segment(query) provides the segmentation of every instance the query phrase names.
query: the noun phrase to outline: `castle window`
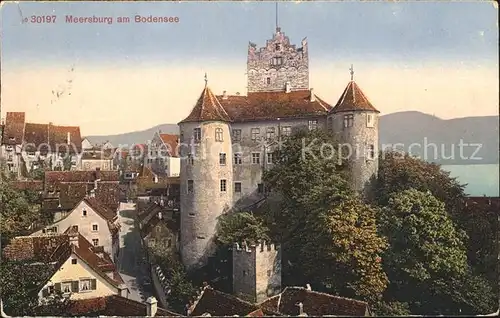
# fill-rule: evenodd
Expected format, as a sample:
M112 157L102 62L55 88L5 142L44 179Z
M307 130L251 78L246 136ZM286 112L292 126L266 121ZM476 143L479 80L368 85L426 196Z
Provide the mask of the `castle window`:
M260 164L260 160L261 154L259 153L252 153L252 164Z
M268 127L266 133L266 138L269 139L274 139L275 137L275 128L273 127Z
M258 186L258 193L264 193L264 185L261 183L259 183Z
M317 128L317 120L309 120L308 125L308 127L310 131L318 129Z
M241 165L242 163L242 153L235 153L234 156L234 164L237 165Z
M194 163L194 159L192 155L193 154L188 154L188 156L187 161L188 159L188 164L193 165Z
M278 66L283 64L283 58L281 57L275 57L271 60L271 64L274 66Z
M266 84L269 85L271 84L271 79L272 78L268 77L266 79Z
M367 158L373 160L375 157L375 149L374 145L368 145Z
M283 127L282 128L282 135L286 137L290 136L291 134L291 126L285 126Z
M354 116L353 114L347 114L349 115L344 115L344 119L343 120L344 124L344 128L348 128L353 126Z
M273 164L275 162L275 158L274 153L270 152L272 153L267 153L267 164Z
M201 140L201 128L194 128L193 137L194 135L194 139L197 143L198 142Z
M92 242L94 246L99 246L99 240L97 239L92 239Z
M218 142L222 142L223 140L223 129L221 128L216 128L215 133L215 140Z
M220 153L219 155L219 159L220 165L226 165L226 153Z
M234 192L239 193L243 192L242 191L241 182L235 182L234 187Z
M260 128L252 128L251 131L251 138L253 141L258 140L260 133Z
M227 190L227 180L223 179L221 180L220 181L220 191L222 192L226 192Z
M367 118L366 126L369 128L373 128L374 126L374 116L371 114L367 114L366 117L367 115L366 120Z
M194 181L192 180L188 180L187 185L187 193L193 193L194 191Z
M232 139L234 141L241 141L241 129L233 129L232 132L233 132Z

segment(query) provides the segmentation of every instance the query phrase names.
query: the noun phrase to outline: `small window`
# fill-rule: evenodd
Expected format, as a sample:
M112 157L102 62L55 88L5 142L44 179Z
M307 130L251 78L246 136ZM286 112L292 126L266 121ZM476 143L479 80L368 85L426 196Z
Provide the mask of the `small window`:
M216 128L215 133L215 140L218 142L223 142L223 129L221 128Z
M97 239L92 239L92 242L94 246L99 246L99 240Z
M251 131L251 139L255 141L256 140L258 140L260 133L260 129L258 128L252 128Z
M241 129L233 129L232 132L233 132L232 136L232 140L235 141L241 141Z
M268 127L266 133L266 137L269 141L269 139L274 139L275 137L275 128L273 127Z
M201 140L201 128L194 128L193 137L194 135L194 139L197 143L198 142Z
M267 153L267 164L273 164L275 162L274 153L270 152L272 153Z
M72 259L71 262L73 264L77 264L77 259Z
M72 227L74 231L78 232L78 228L79 230L78 225L73 225Z
M187 185L187 193L193 193L194 191L194 181L192 180L188 180Z
M220 165L226 165L226 153L220 153L219 156Z
M258 186L258 193L264 193L264 185L261 183L259 183Z
M96 232L97 230L98 232L98 225L97 224L93 224L92 227L92 231Z
M252 153L252 164L260 164L260 160L261 154L259 153Z
M234 190L236 193L240 193L242 192L241 189L242 191L242 186L241 182L235 182L234 186Z
M366 121L366 126L369 128L373 128L375 123L374 122L374 115L372 114L367 114L366 117L367 123Z
M280 51L281 50L281 46L279 43L275 45L275 47L276 51Z
M286 137L290 136L291 134L291 126L285 126L283 127L282 128L282 135Z
M374 145L368 145L367 154L367 158L373 160L375 157L375 149Z
M188 156L187 160L189 165L193 165L194 163L194 159L192 154L188 154Z
M272 272L273 271L269 270L267 272L267 277L271 277Z
M94 279L81 279L80 282L79 290L81 291L85 291L96 290L96 280Z
M242 163L242 153L235 153L234 156L234 164L237 165L241 165Z
M168 239L167 243L167 247L170 248L172 244L172 239Z
M195 213L189 213L190 218L191 217L195 217Z
M84 209L82 212L82 216L85 216L83 217L87 216L87 211Z
M268 77L266 79L266 84L269 85L271 84L271 79L272 78Z
M61 291L64 293L70 293L71 291L71 282L63 282L61 285Z
M220 180L220 191L222 192L226 192L227 190L227 181L225 179L221 179L223 180Z
M243 276L247 276L248 272L245 270L243 270Z
M349 115L344 115L343 124L344 122L344 128L348 128L353 126L354 116L353 114L347 114Z
M309 120L308 125L308 127L310 131L318 129L317 128L317 120Z

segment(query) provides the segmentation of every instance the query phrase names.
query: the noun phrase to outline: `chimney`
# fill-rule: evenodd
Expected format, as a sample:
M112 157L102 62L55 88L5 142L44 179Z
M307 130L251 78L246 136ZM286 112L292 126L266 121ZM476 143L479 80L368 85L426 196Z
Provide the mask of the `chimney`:
M71 133L69 132L67 132L67 144L70 145L71 143Z
M306 312L305 314L303 308L303 303L300 302L295 305L298 306L298 316L307 316Z
M290 82L286 82L285 85L285 91L286 93L290 93L291 91L291 87Z
M306 284L306 288L308 291L312 291L311 285L310 284Z
M68 234L69 238L69 241L71 245L73 245L78 248L79 246L79 233L77 232L70 232L72 233Z
M128 298L128 293L129 293L127 285L123 283L124 284L120 284L118 287L120 294L121 297Z
M314 102L315 100L314 91L313 93L313 88L310 88L310 102Z
M158 212L157 216L159 220L160 219L161 221L162 217L162 212Z
M152 297L148 297L146 301L146 307L147 313L146 311L146 316L150 317L154 317L156 315L157 309L157 303L158 303L155 297L151 296Z
M224 90L223 93L222 98L223 100L227 100L228 98L227 93L228 92Z

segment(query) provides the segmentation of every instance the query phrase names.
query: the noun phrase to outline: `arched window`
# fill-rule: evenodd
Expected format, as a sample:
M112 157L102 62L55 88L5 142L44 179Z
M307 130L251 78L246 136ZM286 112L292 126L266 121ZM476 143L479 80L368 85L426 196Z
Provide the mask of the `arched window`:
M221 128L216 128L215 133L215 140L218 142L222 142L223 140L223 129Z

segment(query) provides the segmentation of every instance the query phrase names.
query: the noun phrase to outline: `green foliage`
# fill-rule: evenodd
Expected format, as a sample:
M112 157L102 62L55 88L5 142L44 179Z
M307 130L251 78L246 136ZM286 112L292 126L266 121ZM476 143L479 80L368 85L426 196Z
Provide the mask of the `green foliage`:
M408 303L394 302L387 302L379 301L373 305L372 310L376 316L387 316L391 317L398 316L407 316L411 314Z
M13 316L31 316L43 314L46 307L39 307L38 293L43 285L53 274L53 266L48 264L43 264L33 265L28 263L18 262L12 262L3 260L0 266L0 292L6 314ZM62 305L60 294L56 294L52 300L46 304L51 306L51 311L56 310L57 312L57 307Z
M251 244L263 241L271 241L268 234L269 230L260 220L252 214L247 212L240 212L221 215L218 222L217 239L219 243L230 246L234 243L246 242Z
M30 178L32 178L34 180L44 180L45 172L46 171L42 168L38 168L31 170L30 174Z

